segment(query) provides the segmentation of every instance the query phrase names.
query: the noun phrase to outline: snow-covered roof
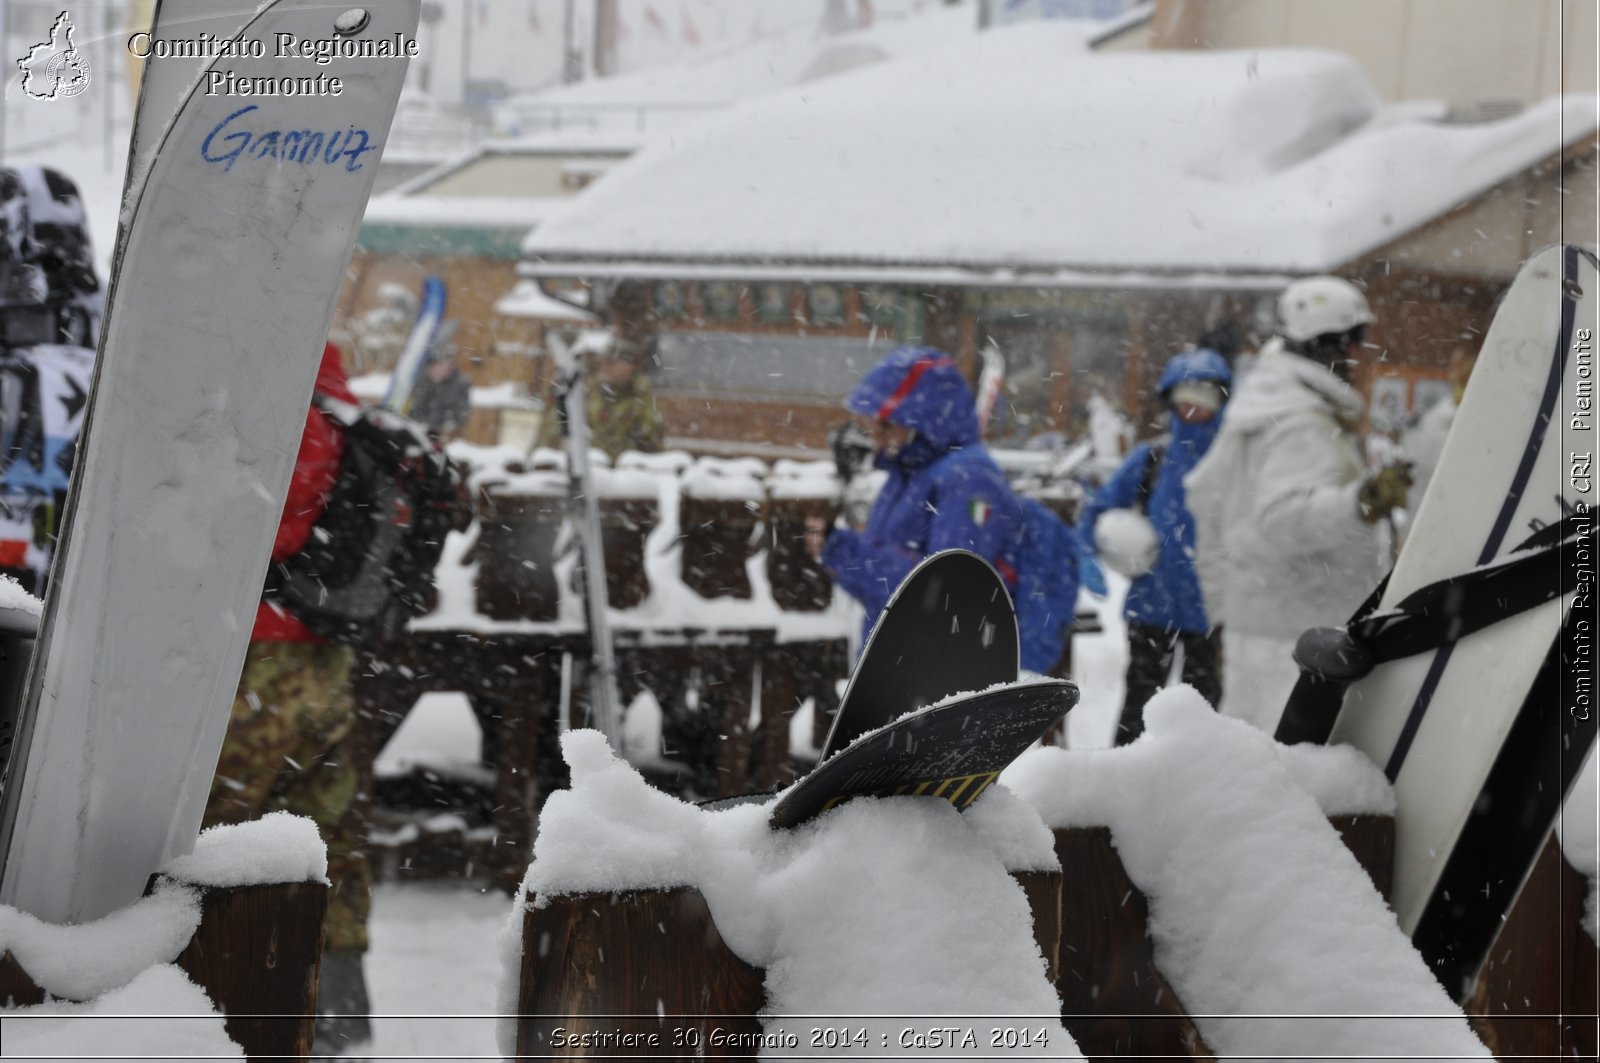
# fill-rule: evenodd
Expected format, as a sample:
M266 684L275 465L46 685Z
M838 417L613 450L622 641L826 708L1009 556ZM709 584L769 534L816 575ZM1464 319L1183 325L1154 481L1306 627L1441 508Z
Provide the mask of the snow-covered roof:
M1320 50L1090 54L1073 24L1034 23L1006 28L742 105L655 141L524 242L534 273L580 262L648 271L669 263L791 263L888 268L1302 272L1331 269L1420 225L1595 131L1598 100L1587 96L1547 100L1506 121L1454 126L1421 118L1416 108L1386 110L1354 59Z
M812 21L805 20L685 60L631 74L582 81L518 98L523 102L549 106L662 105L670 107L722 105L758 96L896 55L904 55L975 34L977 19L972 5L962 5L903 18L879 18L872 26L835 34L820 34ZM1104 22L1073 23L1083 37L1104 29Z
M391 193L374 197L369 201L364 217L366 223L507 228L528 228L541 223L556 213L569 207L572 201L569 197L452 196L404 195Z

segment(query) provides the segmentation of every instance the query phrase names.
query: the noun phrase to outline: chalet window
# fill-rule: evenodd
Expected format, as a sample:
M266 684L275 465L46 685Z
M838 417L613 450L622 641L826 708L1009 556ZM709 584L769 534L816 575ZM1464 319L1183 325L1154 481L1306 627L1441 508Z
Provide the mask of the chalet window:
M811 285L808 291L808 318L811 325L835 327L845 325L844 306L842 292L839 286L830 284Z
M714 282L703 285L704 312L706 320L716 322L733 322L739 320L739 286L732 282Z
M902 322L904 313L904 300L898 291L888 288L874 286L861 289L861 315L865 323L883 329L898 330Z
M793 314L791 302L791 290L788 285L779 283L760 284L756 289L756 316L758 321L765 324L784 325L793 323Z
M667 331L659 333L656 390L662 394L692 395L709 400L775 400L796 403L837 405L888 348L885 344L872 345L858 338L796 336L776 333L742 333L727 331Z
M655 311L658 318L667 321L676 321L684 319L687 315L687 288L681 281L662 281L655 287Z

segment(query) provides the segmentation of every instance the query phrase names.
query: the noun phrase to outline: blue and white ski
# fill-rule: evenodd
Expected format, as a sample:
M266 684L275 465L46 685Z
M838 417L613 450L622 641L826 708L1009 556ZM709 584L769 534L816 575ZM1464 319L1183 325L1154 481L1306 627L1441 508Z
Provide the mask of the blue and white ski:
M429 352L440 332L447 306L446 290L441 277L430 275L425 279L416 319L394 367L382 405L385 409L404 415L409 413L416 381L426 364Z

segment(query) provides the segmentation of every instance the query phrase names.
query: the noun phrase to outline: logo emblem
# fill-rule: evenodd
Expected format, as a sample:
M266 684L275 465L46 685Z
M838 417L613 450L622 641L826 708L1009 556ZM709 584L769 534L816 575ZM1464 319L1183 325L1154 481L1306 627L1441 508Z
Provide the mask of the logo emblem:
M21 87L25 94L34 99L50 101L76 96L88 88L91 72L87 55L77 49L74 39L75 28L68 13L63 11L52 25L49 39L33 46L25 57L16 61L22 73Z

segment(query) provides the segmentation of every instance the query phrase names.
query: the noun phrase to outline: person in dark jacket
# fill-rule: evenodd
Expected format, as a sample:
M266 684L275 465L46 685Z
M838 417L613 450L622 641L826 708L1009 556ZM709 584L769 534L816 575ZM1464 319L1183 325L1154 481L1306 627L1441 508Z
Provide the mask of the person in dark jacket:
M448 441L454 438L465 428L471 412L469 379L461 371L457 363L458 351L453 341L454 325L451 321L428 353L428 359L415 384L408 416L426 427L430 435L439 440Z
M867 374L846 400L846 408L865 421L874 443L874 464L889 473L862 529L836 528L814 537L810 546L839 585L865 607L863 643L896 588L921 559L946 548L966 548L991 562L1011 586L1015 581L1015 554L1021 520L1019 506L1002 471L981 444L974 395L960 369L947 353L928 347L904 347L891 352Z
M1195 687L1215 707L1221 696L1217 633L1210 626L1194 561L1195 528L1182 480L1208 450L1219 429L1232 374L1225 359L1210 348L1184 350L1169 361L1157 386L1170 413L1171 435L1137 445L1114 474L1088 501L1078 519L1085 552L1097 550L1097 527L1111 510L1141 510L1154 533L1147 571L1132 577L1125 602L1129 649L1125 698L1115 737L1116 744L1127 744L1143 732L1143 705L1168 682L1175 658L1181 651L1181 680ZM1106 542L1114 521L1106 520L1100 531L1099 553L1115 568L1108 555L1133 552L1131 544Z
M316 1053L337 1053L370 1039L369 1008L363 968L372 882L358 827L351 812L361 776L348 740L355 722L351 682L353 648L324 641L281 605L261 601L204 818L204 826L253 820L271 811L285 811L314 820L327 846L330 884L318 1006ZM343 449L343 430L315 406L310 409L271 556L274 563L290 558L307 543L338 475ZM316 393L353 405L359 402L349 388L337 349L327 344L315 386Z

